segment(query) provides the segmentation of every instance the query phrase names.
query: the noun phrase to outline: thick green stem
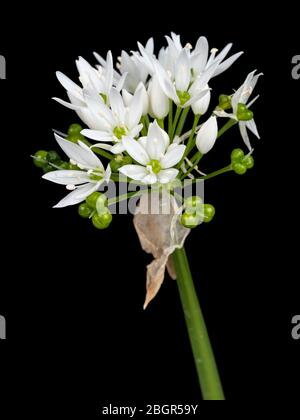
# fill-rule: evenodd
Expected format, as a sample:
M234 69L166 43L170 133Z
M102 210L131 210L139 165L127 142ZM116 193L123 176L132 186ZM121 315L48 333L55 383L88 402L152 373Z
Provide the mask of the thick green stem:
M190 341L202 394L204 400L223 400L225 399L213 352L211 346L205 323L194 286L186 254L184 248L179 248L173 254L173 260L177 276L177 282L186 322Z

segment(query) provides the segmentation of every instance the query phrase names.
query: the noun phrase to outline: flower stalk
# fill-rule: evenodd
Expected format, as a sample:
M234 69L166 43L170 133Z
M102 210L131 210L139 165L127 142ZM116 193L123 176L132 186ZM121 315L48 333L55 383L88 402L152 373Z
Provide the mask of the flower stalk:
M221 382L204 319L197 296L189 266L188 260L184 248L179 248L173 254L173 260L177 276L177 282L181 301L183 309L189 337L195 363L198 378L202 394L204 400L225 400Z
M194 146L194 142L193 144L194 137L199 120L201 116L200 114L194 116L194 120L190 136L188 140L186 149L185 156L187 156L193 148Z
M218 134L217 138L221 137L223 134L237 123L238 122L232 119L230 119L218 132Z
M188 107L186 108L183 109L183 110L180 118L176 129L175 134L176 135L180 136L186 120L188 113L190 108Z
M182 111L182 108L178 107L177 106L173 122L171 126L172 126L170 138L171 138L172 141L174 138L176 128L180 115Z

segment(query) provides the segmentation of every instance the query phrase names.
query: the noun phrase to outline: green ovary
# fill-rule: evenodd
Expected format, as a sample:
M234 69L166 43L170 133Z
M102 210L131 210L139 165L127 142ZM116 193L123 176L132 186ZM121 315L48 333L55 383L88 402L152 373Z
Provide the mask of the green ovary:
M189 100L190 100L190 96L189 92L185 91L178 91L176 92L178 97L180 101L180 104L183 105Z
M113 133L117 139L121 140L123 136L125 136L127 133L126 129L123 127L115 127L113 131Z
M152 170L152 171L154 174L158 174L161 170L161 166L159 161L154 159L150 161L148 165L151 166Z
M253 112L247 108L247 106L242 103L238 103L237 110L237 117L239 121L248 121L252 119L253 117Z

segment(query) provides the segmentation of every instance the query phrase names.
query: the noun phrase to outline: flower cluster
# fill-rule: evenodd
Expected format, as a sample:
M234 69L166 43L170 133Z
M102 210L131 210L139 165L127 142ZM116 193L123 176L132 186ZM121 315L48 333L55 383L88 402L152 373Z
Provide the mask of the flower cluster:
M260 75L254 71L249 74L242 85L232 94L222 94L214 105L209 116L205 117L210 107L213 79L225 71L241 56L242 51L228 56L233 44L228 44L220 52L215 48L209 50L208 40L201 35L193 48L191 44L182 44L180 36L173 33L166 37L167 43L155 56L153 38L149 39L145 46L138 43L138 50L129 53L122 51L115 65L111 52L107 52L106 59L94 52L98 64L94 67L81 57L76 62L79 75L79 84L75 83L61 72L57 72L57 78L66 91L69 101L54 98L57 102L75 111L85 127L72 123L67 134L55 133L55 140L68 157L66 161L61 160L56 152L40 150L34 156L34 163L45 171L43 178L65 186L71 192L54 206L61 207L82 203L79 209L80 216L97 218L96 227L104 228L108 223L101 223L101 216L105 214L106 220L111 220L107 211L100 213L92 199L103 183L122 177L149 186L167 187L171 192L173 180L193 179L206 179L198 167L201 158L211 150L220 136L237 123L242 137L248 149L247 156L240 148L233 152L231 164L216 172L221 173L231 170L241 175L253 166L252 149L247 130L259 137L250 107L257 98L249 99ZM185 211L181 223L192 225L199 219L199 215ZM190 114L194 117L190 129L184 132ZM222 118L229 119L222 127L218 127ZM108 161L103 164L99 157ZM185 222L192 219L193 223Z

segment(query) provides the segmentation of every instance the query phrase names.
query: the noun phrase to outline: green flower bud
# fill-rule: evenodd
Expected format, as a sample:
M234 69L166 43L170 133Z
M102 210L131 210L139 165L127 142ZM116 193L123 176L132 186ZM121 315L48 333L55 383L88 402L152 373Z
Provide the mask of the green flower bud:
M190 213L194 213L195 212L202 207L203 201L199 196L191 196L184 200L184 205L186 212Z
M237 162L239 163L244 157L244 153L242 149L236 148L238 149L234 149L231 154L231 161L232 163Z
M96 209L98 214L102 214L106 212L108 210L107 208L108 200L106 195L104 194L100 194L96 201Z
M44 165L47 164L47 154L48 152L44 150L40 150L36 152L33 158L33 162L35 166L39 168L43 168Z
M70 141L74 143L78 143L78 141L86 142L86 141L85 137L81 134L79 133L75 133L77 134L68 135L66 139L69 141Z
M62 161L58 163L55 163L59 166L61 170L69 170L70 168L70 164L68 162Z
M112 215L108 208L105 209L107 210L100 215L101 217L102 224L106 227L108 227L112 221Z
M236 174L241 175L245 174L247 170L247 168L244 164L240 163L233 163L232 166L232 168Z
M96 203L98 199L101 195L101 193L99 192L93 192L93 193L89 195L86 199L86 202L91 209L95 210L96 208Z
M203 209L204 217L204 221L205 223L210 222L213 218L215 214L215 207L210 204L204 204Z
M47 153L47 158L48 162L54 163L55 162L61 159L60 158L60 157L56 151L52 150Z
M98 229L103 229L107 228L110 224L112 220L112 216L108 209L106 210L108 211L102 214L97 214L97 213L93 215L92 220L93 225Z
M180 221L183 226L187 228L194 228L200 224L201 220L201 218L195 213L188 213L186 212L182 214L181 219Z
M218 105L220 109L226 110L231 109L232 105L231 104L231 97L227 95L223 94L222 93L219 97L219 103Z
M51 165L47 163L45 163L42 168L44 172L45 173L46 173L56 170L56 168Z
M80 133L83 129L83 127L79 124L73 123L75 124L71 124L68 129L68 134L69 136L76 135L80 134Z
M246 156L242 161L242 164L246 166L247 169L249 169L253 168L254 164L254 160L252 156L250 155Z
M241 103L238 103L237 110L237 116L238 120L243 121L248 121L252 119L253 119L253 112L247 108L247 106Z
M92 212L92 210L88 205L86 202L79 204L78 211L79 215L84 218L89 218Z

